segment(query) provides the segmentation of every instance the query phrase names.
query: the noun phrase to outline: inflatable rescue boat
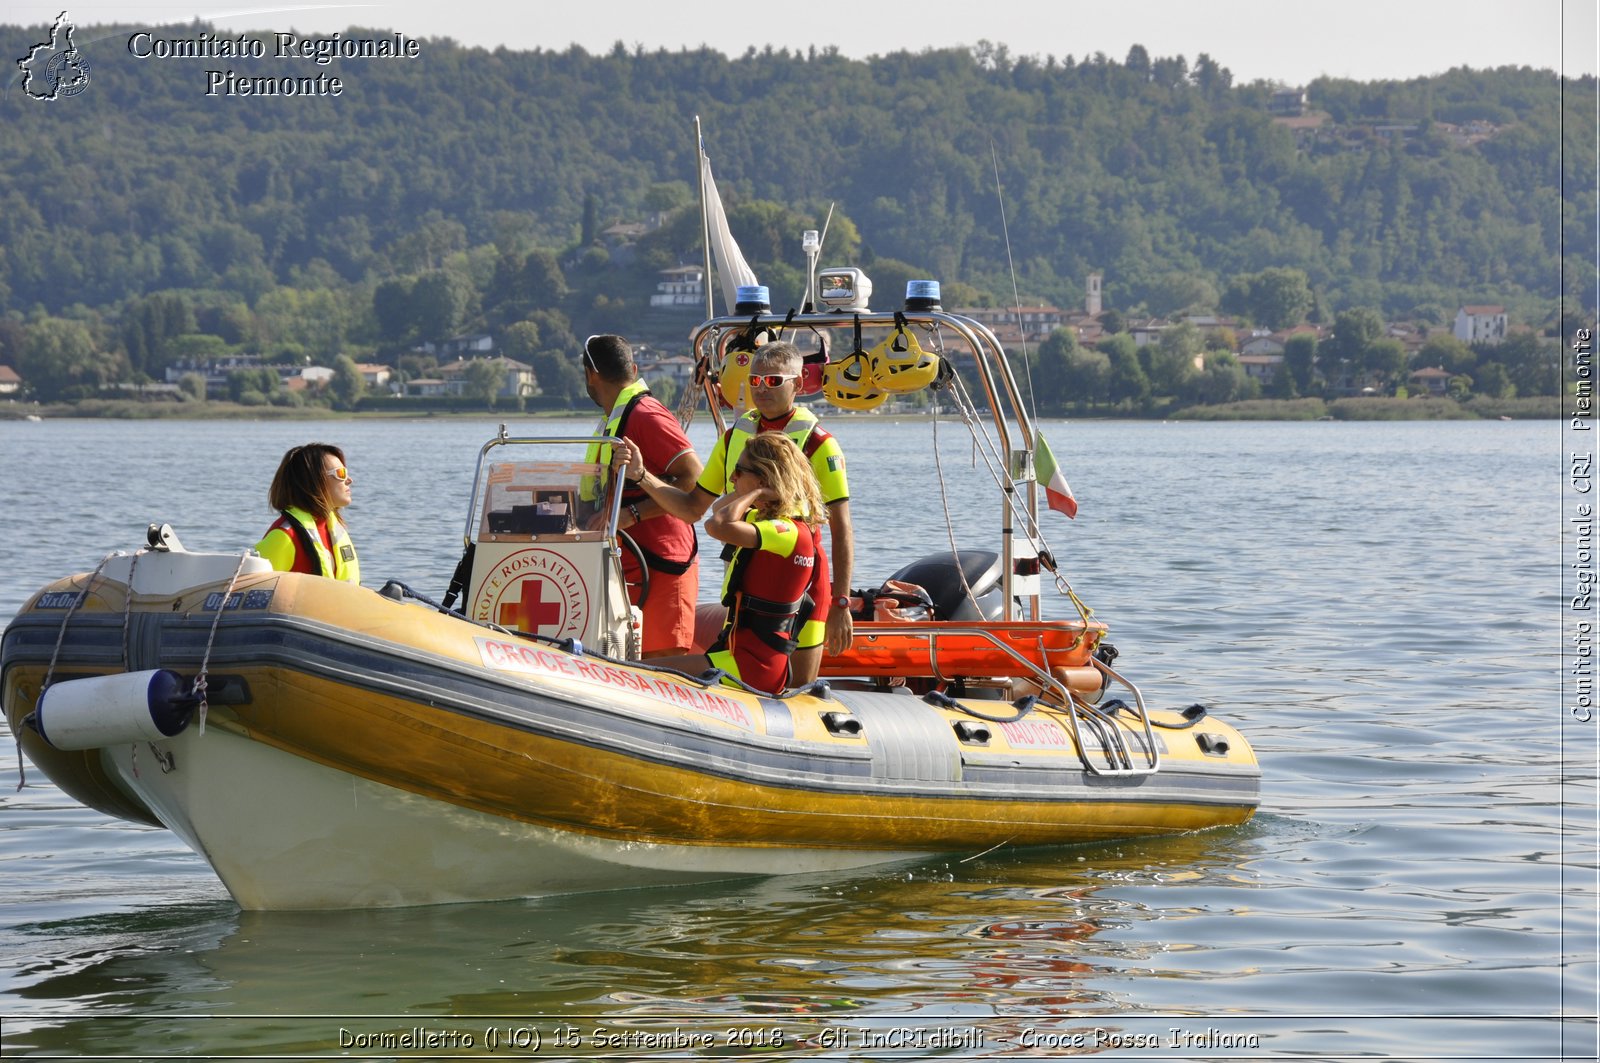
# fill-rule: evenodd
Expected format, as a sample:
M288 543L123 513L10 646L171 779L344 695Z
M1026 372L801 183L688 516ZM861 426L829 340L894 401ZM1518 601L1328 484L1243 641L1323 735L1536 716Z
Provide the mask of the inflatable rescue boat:
M818 682L775 698L716 675L689 676L636 661L637 617L623 584L618 492L599 500L603 529L590 531L580 511L601 468L583 458L592 439L492 437L479 452L455 594L438 603L396 582L377 589L273 570L262 557L185 551L169 525L152 524L142 547L46 587L28 601L0 641L0 699L25 756L73 799L116 818L170 828L209 863L241 906L252 909L343 908L489 900L756 875L825 872L934 855L1151 836L1244 822L1258 804L1259 766L1243 736L1199 707L1159 711L1116 668L1105 630L1069 588L1038 528L1033 428L997 340L982 326L922 299L893 314L868 310L858 281L843 293L861 302L796 316L756 312L709 319L692 335L702 388L716 417L723 370L756 330L852 336L852 356L817 360L806 384L842 405L923 387L958 408L995 468L996 541L917 561L864 592L852 649L825 662ZM1070 615L1047 619L1040 604L1049 574ZM979 417L963 380L972 371L992 417ZM863 350L862 333L883 336L882 358Z

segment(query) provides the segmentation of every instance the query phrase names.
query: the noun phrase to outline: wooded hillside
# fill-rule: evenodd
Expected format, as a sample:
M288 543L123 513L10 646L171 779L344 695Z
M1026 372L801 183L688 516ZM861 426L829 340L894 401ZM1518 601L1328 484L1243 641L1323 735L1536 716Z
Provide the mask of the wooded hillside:
M1515 321L1542 327L1593 302L1595 86L1528 69L1461 71L1400 83L1310 82L1304 116L1273 117L1271 85L1241 85L1208 57L1020 58L990 46L853 60L832 52L753 51L733 59L711 51L485 51L429 39L417 59L233 59L135 58L127 46L132 28L76 43L92 64L92 83L76 97L38 102L11 88L2 101L12 150L0 154L0 319L1 363L28 321L47 315L75 320L126 356L133 373L160 368L149 347L172 333L149 308L158 292L182 295L177 328L325 359L345 351L366 357L434 332L492 330L559 311L563 332L625 325L646 306L659 269L698 258L698 225L686 210L695 177L692 117L700 114L737 237L782 306L798 301L802 276L798 234L836 207L825 265L850 258L884 277L931 276L966 298L1011 301L998 183L1023 298L1078 307L1087 273L1103 272L1107 307L1155 315L1241 302L1240 281L1280 267L1304 272L1322 320L1353 307L1442 322L1462 304L1503 303ZM208 97L206 69L249 75L338 75L345 86L339 98ZM596 236L608 225L667 212L668 222L616 260ZM0 27L6 41L38 40L48 29ZM156 34L189 39L212 28L194 23ZM384 284L406 320L384 321Z

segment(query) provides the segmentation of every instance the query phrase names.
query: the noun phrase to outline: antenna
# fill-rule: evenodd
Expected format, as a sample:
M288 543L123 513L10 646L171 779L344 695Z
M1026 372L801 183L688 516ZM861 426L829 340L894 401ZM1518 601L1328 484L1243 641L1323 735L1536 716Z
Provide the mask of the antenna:
M816 267L836 203L831 203L820 234L815 230L805 230L802 234L802 248L807 258L807 284L804 302L804 312L810 312L814 309L816 300Z

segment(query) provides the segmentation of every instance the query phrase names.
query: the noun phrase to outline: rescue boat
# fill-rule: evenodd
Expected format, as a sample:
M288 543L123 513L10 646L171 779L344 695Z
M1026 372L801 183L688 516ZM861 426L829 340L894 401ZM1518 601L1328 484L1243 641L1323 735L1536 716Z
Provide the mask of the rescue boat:
M512 437L504 427L480 449L456 576L441 602L393 581L380 590L272 569L257 555L187 552L169 524L151 524L143 546L45 587L25 604L0 641L0 700L22 752L69 796L114 818L170 828L207 861L244 909L326 909L490 900L757 875L832 872L901 860L1178 833L1245 822L1258 804L1259 766L1245 738L1201 707L1159 710L1116 668L1105 630L1064 580L1040 530L1035 428L994 334L922 295L894 313L868 310L859 271L833 277L856 303L779 316L761 304L703 322L691 339L712 417L754 332L837 334L855 341L845 359L813 359L805 388L845 405L926 387L963 410L998 484L996 541L920 560L862 590L855 642L809 686L773 697L718 675L689 676L636 661L638 621L623 584L619 494L584 438ZM964 379L971 372L992 416L979 418ZM1047 617L1041 599L1052 582L1066 616ZM883 336L877 358L862 348L862 334ZM598 531L580 510L591 504L604 516ZM870 500L859 500L858 526L871 521Z

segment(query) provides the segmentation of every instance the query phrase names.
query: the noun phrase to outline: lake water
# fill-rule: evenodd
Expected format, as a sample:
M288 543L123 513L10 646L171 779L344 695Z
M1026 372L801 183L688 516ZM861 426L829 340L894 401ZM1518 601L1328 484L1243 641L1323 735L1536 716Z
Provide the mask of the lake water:
M298 1059L1023 1058L1092 1053L1107 1059L1595 1059L1596 1041L1596 725L1574 722L1561 707L1563 438L1558 423L1182 424L1052 423L1047 431L1082 505L1076 522L1047 513L1046 531L1083 599L1110 625L1121 668L1160 706L1203 701L1250 736L1264 767L1262 809L1248 826L1170 839L911 863L859 873L412 910L300 914L241 913L203 863L167 832L128 826L74 805L33 769L18 792L15 744L0 744L0 1009L4 1056L83 1059L250 1058ZM265 487L284 448L317 437L344 445L355 480L351 523L370 586L392 577L439 594L459 552L472 464L493 420L391 423L0 423L0 465L6 480L0 621L45 582L141 544L146 522L169 521L189 548L238 551L270 522ZM851 462L860 586L949 543L947 508L961 546L992 546L995 515L959 424L940 422L936 462L927 424L832 417ZM590 419L565 425L512 420L512 432L585 433Z

